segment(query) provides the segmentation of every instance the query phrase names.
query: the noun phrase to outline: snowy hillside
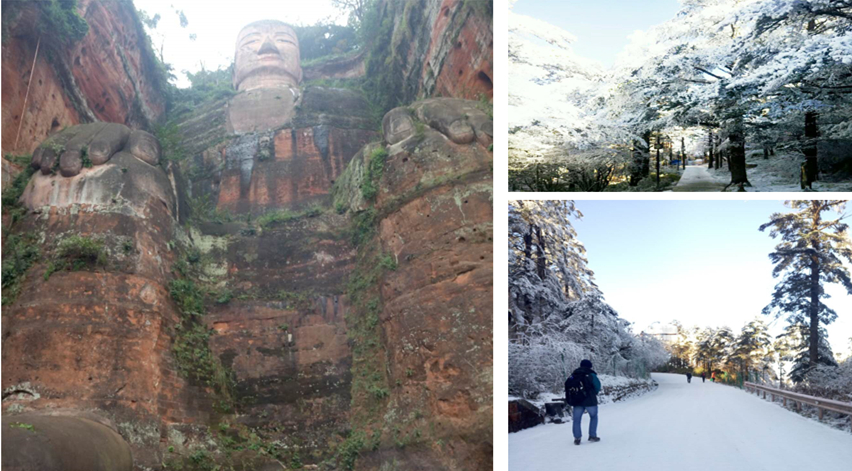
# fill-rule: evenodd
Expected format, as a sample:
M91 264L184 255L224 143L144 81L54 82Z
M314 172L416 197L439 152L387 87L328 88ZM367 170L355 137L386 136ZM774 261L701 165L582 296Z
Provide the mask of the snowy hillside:
M510 139L532 145L539 141L542 150L565 142L578 141L588 123L584 111L587 106L586 102L596 94L596 89L603 82L603 67L597 62L578 56L570 46L577 39L568 32L543 21L509 11L509 103L508 124L512 133Z

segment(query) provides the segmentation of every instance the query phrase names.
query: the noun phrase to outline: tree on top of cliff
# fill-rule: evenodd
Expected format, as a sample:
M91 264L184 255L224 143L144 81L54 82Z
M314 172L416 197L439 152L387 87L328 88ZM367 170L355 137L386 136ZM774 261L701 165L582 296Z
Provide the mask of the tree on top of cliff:
M2 8L3 37L5 41L12 23L16 21L23 10L32 5L39 9L39 15L35 26L38 35L47 46L60 47L67 47L82 39L88 32L89 26L85 19L80 16L77 10L77 0L51 0L29 1L17 1L3 0Z
M324 20L314 25L293 27L299 39L301 62L309 61L327 56L344 54L360 48L355 29L352 25L342 26Z

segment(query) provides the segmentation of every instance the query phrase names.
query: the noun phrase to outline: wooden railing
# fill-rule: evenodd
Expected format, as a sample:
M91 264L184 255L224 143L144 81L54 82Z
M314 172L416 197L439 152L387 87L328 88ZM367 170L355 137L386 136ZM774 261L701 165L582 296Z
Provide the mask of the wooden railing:
M797 411L801 411L801 404L807 404L818 408L819 419L822 421L824 410L828 410L848 415L852 418L852 403L843 402L811 396L748 382L744 382L744 386L746 390L753 391L760 396L762 391L764 400L768 393L774 403L776 395L782 398L785 408L788 399L794 402Z

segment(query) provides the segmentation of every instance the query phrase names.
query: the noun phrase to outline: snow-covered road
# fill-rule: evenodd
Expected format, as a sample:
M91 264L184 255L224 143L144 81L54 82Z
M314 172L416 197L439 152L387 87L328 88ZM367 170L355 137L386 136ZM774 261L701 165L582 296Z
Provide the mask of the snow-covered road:
M583 417L583 445L574 446L570 423L542 425L509 435L509 471L557 470L668 471L787 471L849 471L852 467L852 435L805 418L736 388L693 379L688 385L685 376L654 373L653 378L660 383L657 390L632 401L600 406L598 433L602 442L588 443L588 416Z
M676 192L698 192L721 191L725 186L717 182L707 170L706 166L687 166L677 184L671 189Z

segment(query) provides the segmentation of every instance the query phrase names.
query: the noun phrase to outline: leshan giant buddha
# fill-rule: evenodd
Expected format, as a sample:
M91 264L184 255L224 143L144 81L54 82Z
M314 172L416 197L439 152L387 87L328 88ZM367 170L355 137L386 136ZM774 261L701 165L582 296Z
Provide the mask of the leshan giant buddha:
M300 97L299 87L302 77L298 39L294 30L285 23L275 20L263 20L249 24L241 30L237 37L233 81L234 87L239 93L231 102L229 109L228 130L239 134L250 132L271 130L292 119L295 107Z

